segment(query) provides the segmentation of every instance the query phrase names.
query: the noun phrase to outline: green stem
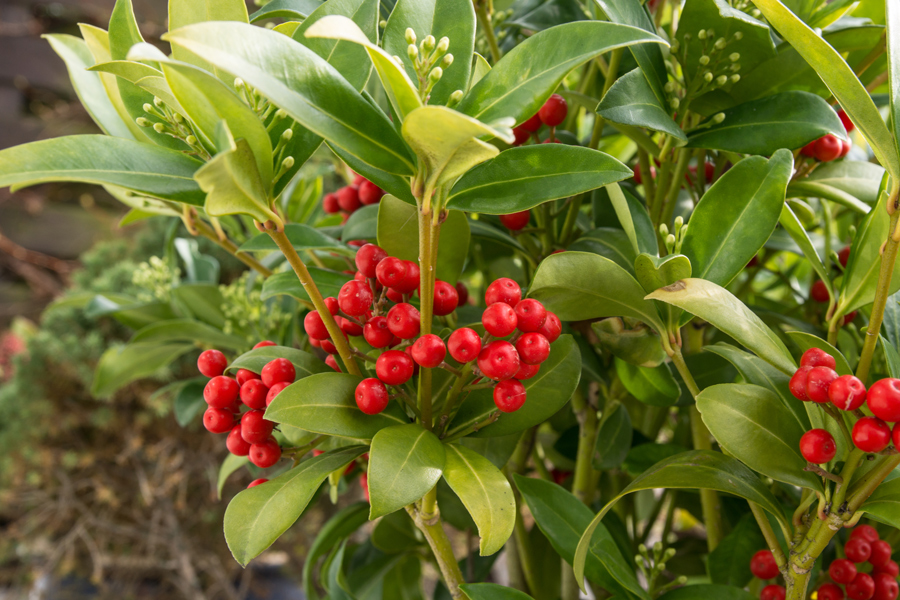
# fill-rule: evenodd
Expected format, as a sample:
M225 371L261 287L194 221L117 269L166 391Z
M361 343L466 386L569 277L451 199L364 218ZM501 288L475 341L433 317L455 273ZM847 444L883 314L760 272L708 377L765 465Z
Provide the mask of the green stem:
M491 16L487 11L485 0L473 0L477 19L483 30L489 46L494 66L500 60L502 56L493 28L491 20Z
M758 504L748 501L751 511L763 534L767 544L772 552L779 569L784 570L787 563L781 546L764 511Z
M405 508L417 527L423 534L431 548L451 597L455 600L465 598L459 586L465 581L454 554L451 543L444 530L439 515L429 519L412 505Z
M598 421L595 408L586 400L580 389L576 389L571 401L580 425L574 477L572 488L572 492L580 501L589 506L593 499L595 487L595 472L592 467L592 458L598 430Z
M667 224L671 223L674 212L677 202L679 192L685 180L685 174L688 169L688 163L690 156L690 152L685 149L678 149L676 163L673 177L670 183L669 190L664 200L662 222Z

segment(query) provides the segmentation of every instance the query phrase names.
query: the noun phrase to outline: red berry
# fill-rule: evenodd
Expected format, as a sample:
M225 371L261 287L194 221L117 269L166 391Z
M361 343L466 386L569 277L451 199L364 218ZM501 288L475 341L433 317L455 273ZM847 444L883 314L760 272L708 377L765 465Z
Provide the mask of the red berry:
M218 434L229 432L234 425L234 413L227 409L210 407L204 412L203 419L204 427L210 432Z
M281 382L273 385L269 390L266 397L266 406L269 406L279 393L291 384L288 382Z
M513 146L520 146L528 140L530 136L530 132L521 127L513 128L514 139Z
M836 361L832 356L823 350L818 348L810 348L804 352L801 358L800 365L802 367L817 367L822 366L832 369L836 369Z
M383 348L388 346L394 337L389 328L387 318L382 316L377 316L370 319L363 328L363 335L368 344L375 348Z
M203 392L204 398L208 405L214 408L227 408L238 399L240 388L235 380L224 376L218 376L211 379L206 385Z
M384 195L384 191L371 181L366 180L359 184L358 197L362 205L370 205L378 203Z
M494 401L497 408L506 413L511 413L517 411L524 403L526 399L526 391L524 385L520 382L514 379L499 382L494 388L493 395Z
M789 384L789 388L791 392L798 400L804 401L809 401L809 398L807 394L807 380L809 372L812 370L812 367L800 367L791 378Z
M874 581L870 575L863 573L858 573L852 582L845 586L848 598L852 600L871 600L875 591L875 586Z
M197 364L198 369L202 375L211 378L221 376L227 367L228 363L224 354L218 350L210 349L201 353L198 359Z
M506 337L515 331L517 324L517 318L515 310L507 304L500 302L491 304L483 313L482 322L486 331L490 334L496 337Z
M464 305L468 303L469 295L468 289L464 283L460 281L458 281L455 286L459 298L458 305Z
M361 205L358 194L358 188L353 185L342 187L337 192L338 203L342 211L349 213L354 213Z
M847 156L852 148L852 143L848 141L844 140L840 140L841 142L841 151L839 157L840 158Z
M520 361L520 367L514 378L520 381L528 380L536 375L539 371L540 365L536 364L534 365L530 365Z
M394 290L393 288L387 288L386 295L387 299L394 303L403 303L403 294Z
M374 300L374 296L372 290L368 284L354 280L343 283L338 296L338 301L341 310L348 315L353 316L360 316L366 314L370 309Z
M394 290L403 294L410 294L415 292L419 288L420 282L420 270L418 265L412 261L405 261L407 268L406 274L401 281L391 286Z
M715 166L713 162L706 161L704 165L704 173L705 179L707 183L712 183L715 173Z
M885 573L889 575L893 578L896 578L900 573L900 566L895 562L891 560L883 566L874 568L873 573Z
M550 352L550 345L546 338L539 333L532 332L522 335L516 342L515 347L520 357L521 362L525 364L538 365L545 361L548 357Z
M335 317L336 322L345 335L355 337L363 335L363 326L351 320L341 317Z
M857 564L867 562L871 554L871 544L866 540L860 537L856 537L854 538L850 538L845 545L845 554L848 559Z
M274 437L270 436L262 441L251 445L249 456L250 461L256 466L260 468L267 468L273 466L280 460L282 452L280 446Z
M325 213L330 214L334 214L340 212L340 207L337 195L333 193L327 193L323 198L323 209Z
M355 397L357 405L362 412L369 415L377 414L383 411L387 406L389 402L389 395L384 383L376 378L367 378L360 382L357 387L355 393Z
M863 417L854 424L852 431L852 438L855 445L861 450L865 452L879 452L885 449L891 441L891 429L885 422L878 418L874 417Z
M388 385L401 385L409 380L413 376L414 365L413 361L405 352L398 350L388 350L380 355L376 362L376 372L378 379Z
M817 593L817 600L844 600L845 596L843 590L838 586L832 583L826 583L819 587Z
M266 399L269 389L260 379L254 379L245 383L240 389L240 397L242 402L251 409L264 409L266 406Z
M276 346L278 345L274 342L267 340L263 340L254 345L253 349L256 349L264 347L269 347Z
M563 97L558 94L552 94L541 108L538 113L540 120L545 124L549 126L554 127L562 123L565 119L567 115L567 104Z
M265 478L260 478L253 481L249 484L248 483L247 489L250 489L257 486L268 482L269 480Z
M871 550L871 554L867 562L871 563L876 568L884 566L891 560L892 552L892 546L886 541L882 540L878 540L870 543Z
M261 378L263 382L267 387L271 387L277 383L284 382L292 383L295 379L296 374L294 365L288 359L282 358L276 358L264 366L261 372Z
M823 464L832 460L836 453L836 444L831 434L827 431L823 429L814 429L807 432L801 437L800 444L801 453L806 460L815 464Z
M875 589L871 600L896 600L900 594L900 587L895 577L883 572L873 572L872 576Z
M243 386L246 382L255 379L260 379L259 375L250 371L246 369L239 369L236 374L235 378L239 386Z
M323 299L326 307L331 315L337 315L339 311L339 303L336 297L327 297Z
M407 262L395 257L390 256L381 260L376 267L376 276L379 283L383 286L393 288L402 282L406 276L408 269Z
M536 113L528 119L519 126L526 131L533 133L537 132L540 128L542 124L541 118L538 113Z
M490 343L482 349L478 356L477 365L485 377L498 381L510 379L517 373L520 366L520 359L513 345L506 341L498 340Z
M842 108L837 113L847 133L854 131L855 126L846 113Z
M770 550L764 549L755 553L751 559L750 565L750 569L754 576L763 580L773 579L778 576L779 570L773 554Z
M322 340L319 346L322 350L329 354L337 354L337 350L335 344L330 340Z
M829 385L839 377L833 369L826 367L812 367L807 376L806 389L807 397L812 401L818 403L825 403L829 401L828 393Z
M321 317L316 310L308 312L304 318L304 329L307 335L312 339L321 340L328 339L329 335L326 327Z
M816 140L814 149L816 159L822 162L828 162L837 159L840 155L842 148L841 140L831 133Z
M526 210L515 213L504 215L500 215L499 219L504 226L510 230L515 231L521 230L528 225L530 218L530 210Z
M359 481L360 487L362 490L367 503L370 499L367 474L364 472L360 474Z
M826 284L821 280L817 280L813 285L811 289L811 298L816 302L821 303L825 303L829 302L830 296Z
M446 355L446 348L442 339L438 336L434 334L428 334L418 338L411 347L411 354L416 363L425 368L435 368L443 361Z
M453 332L448 339L447 346L451 357L458 362L464 364L477 358L482 348L482 344L481 339L477 332L470 328L460 328Z
M410 339L416 337L420 331L420 313L413 305L406 303L402 303L394 306L388 312L387 317L388 327L392 334L402 339Z
M786 596L786 589L782 586L773 584L765 587L761 590L760 600L784 600Z
M850 246L846 246L842 248L838 254L839 261L842 267L846 268L849 258L851 248Z
M522 294L520 286L514 281L508 278L501 278L492 282L487 288L485 295L485 301L488 306L498 302L502 302L514 307L521 300Z
M388 257L387 252L380 247L374 244L366 244L357 251L355 258L355 263L359 271L364 277L371 278L375 278L378 263Z
M241 435L246 442L253 444L265 441L270 434L272 433L275 423L265 419L263 410L251 410L243 414L241 421Z
M834 582L841 584L846 584L852 582L857 573L857 568L853 561L846 559L835 559L828 568L829 575Z
M329 354L325 359L325 363L335 371L337 372L341 372L341 370L334 355Z
M865 402L867 394L865 387L861 380L852 375L844 375L839 377L831 383L828 389L828 395L831 402L838 408L842 410L850 411L857 409Z
M456 288L448 283L440 280L435 280L433 312L435 316L445 316L450 314L455 311L459 303L459 295Z
M900 421L900 379L890 378L877 381L869 388L866 401L868 407L876 417L889 422L896 422Z
M813 141L804 146L801 150L801 154L808 157L815 157L815 145L817 140L813 140Z
M247 456L250 449L250 444L244 440L241 434L241 424L237 423L231 429L226 439L226 446L230 453L237 456Z
M561 333L561 320L553 313L547 310L546 314L546 318L543 325L539 328L537 332L543 335L551 344L558 339Z
M524 299L515 305L515 312L517 316L517 326L520 331L525 332L537 332L543 326L547 316L547 312L542 303L533 299Z
M849 538L860 537L871 543L879 540L880 537L876 529L872 526L863 524L855 527L850 534Z

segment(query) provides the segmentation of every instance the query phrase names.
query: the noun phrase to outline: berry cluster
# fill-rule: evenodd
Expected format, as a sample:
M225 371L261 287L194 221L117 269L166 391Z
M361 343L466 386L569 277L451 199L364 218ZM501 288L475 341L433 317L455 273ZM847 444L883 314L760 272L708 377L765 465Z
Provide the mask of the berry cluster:
M539 141L536 134L543 124L551 128L551 136L542 143L555 143L554 129L564 121L567 115L568 109L565 99L558 94L552 94L537 113L513 129L515 138L514 145L518 146L523 144L533 136L535 141Z
M811 142L801 149L801 154L821 162L829 162L846 156L849 152L852 146L850 142L842 140L832 134L828 134ZM854 129L854 125L844 111L840 110L838 114L845 128L848 133Z
M891 560L892 548L888 542L879 539L879 534L872 526L861 525L853 529L844 547L845 558L840 558L833 561L828 568L828 573L833 583L826 583L819 587L817 596L818 600L842 600L846 597L852 600L896 600L900 594L897 578L900 570L897 563Z
M335 192L325 194L322 201L324 211L328 214L342 213L345 221L350 215L363 206L379 203L385 192L375 184L360 175L356 175L353 183L341 188Z
M750 562L750 569L753 575L758 578L765 581L775 579L779 576L780 572L773 554L770 550L760 550L753 555ZM772 583L762 588L760 596L761 600L784 600L786 595L785 587L777 584Z
M281 391L295 381L295 366L287 359L277 358L267 363L258 374L246 369L239 369L234 378L223 375L229 364L224 354L218 350L211 349L201 353L197 363L199 372L210 379L204 389L203 395L208 407L203 416L204 427L210 432L220 434L227 433L226 446L231 453L238 456L247 456L254 465L261 468L271 467L280 460L282 452L280 445L272 434L275 423L264 418L265 409ZM276 345L270 340L257 343L253 349ZM251 487L267 481L259 478L247 487Z
M867 391L862 381L852 375L839 376L835 370L836 363L833 357L821 349L811 348L802 355L800 367L790 380L790 391L797 399L823 404L830 403L842 411L852 411L858 418L852 429L851 438L857 448L869 454L884 451L892 441L892 431L888 423L900 423L900 379L887 378L877 381ZM835 457L836 446L832 435L823 429L813 429L802 436L800 443L801 454L811 463L822 464L830 461ZM894 425L893 438L895 446L900 446L900 425ZM874 416L865 416L858 410L865 402Z

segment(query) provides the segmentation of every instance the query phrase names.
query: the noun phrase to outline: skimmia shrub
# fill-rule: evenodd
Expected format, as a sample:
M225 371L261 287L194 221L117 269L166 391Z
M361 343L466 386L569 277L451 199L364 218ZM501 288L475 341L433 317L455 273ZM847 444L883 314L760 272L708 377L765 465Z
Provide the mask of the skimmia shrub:
M246 467L254 481L228 503L224 537L240 565L260 556L318 500L342 506L312 543L301 578L308 598L425 598L484 600L576 599L589 588L600 598L691 600L696 599L896 599L900 428L900 276L896 272L900 213L900 6L895 2L740 0L513 0L272 0L248 16L243 0L170 0L169 31L156 46L143 41L129 0L118 0L107 30L85 25L80 36L47 36L67 66L76 92L104 134L38 141L0 152L0 185L16 188L57 180L99 183L130 208L124 222L166 217L185 232L173 254L141 275L159 289L150 299L98 298L90 304L136 331L128 345L108 350L98 363L93 392L102 397L199 349L198 377L175 382L177 419L225 436L220 482ZM190 235L208 238L247 266L245 276L219 287L217 263L199 253ZM424 586L426 562L435 566L441 581Z

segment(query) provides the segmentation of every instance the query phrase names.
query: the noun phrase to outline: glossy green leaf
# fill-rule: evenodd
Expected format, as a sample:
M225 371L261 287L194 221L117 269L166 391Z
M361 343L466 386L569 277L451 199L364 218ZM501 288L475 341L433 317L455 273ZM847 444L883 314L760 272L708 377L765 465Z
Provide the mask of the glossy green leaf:
M487 459L498 468L501 469L505 466L512 455L521 436L520 432L506 436L486 438L477 438L469 436L460 439L459 444L468 448L476 452Z
M205 283L183 283L172 289L173 303L179 306L180 310L186 316L194 318L219 328L224 328L225 318L222 308L225 300L217 284Z
M400 176L377 169L359 159L336 146L328 144L329 148L356 173L370 180L387 193L392 195L411 205L417 205L410 189L410 178ZM369 205L357 210L351 215L351 219L367 208L377 210L377 205ZM349 220L344 229L345 234L349 227ZM341 237L346 241L352 240L352 238Z
M152 146L126 139L102 135L77 135L32 142L0 151L0 187L11 186L16 189L47 182L62 181L115 185L145 195L199 206L203 204L205 196L192 177L202 163L180 152Z
M353 446L328 452L304 461L286 473L264 484L242 491L229 504L224 517L225 538L229 548L237 561L244 566L270 546L297 520L323 481L333 472L344 467L366 451L366 446Z
M377 225L379 205L369 205L359 209L352 214L344 225L341 234L342 241L347 242L358 240L376 241L377 237Z
M146 342L111 347L103 353L95 370L91 388L91 395L102 398L108 397L131 382L152 375L181 356L194 349L194 344Z
M846 160L821 163L802 181L826 185L830 187L852 195L867 204L874 204L878 201L880 185L885 171L881 166L869 162Z
M831 287L831 279L818 252L810 239L808 234L798 218L789 205L785 203L782 208L781 215L779 221L783 228L790 236L800 249L819 278L824 281L829 288Z
M724 537L719 544L708 556L708 572L713 583L722 585L722 590L704 590L714 595L708 597L719 598L718 592L729 593L729 588L725 585L743 588L755 577L749 568L753 555L761 549L766 547L766 542L756 522L750 513L741 518L729 534ZM708 596L692 596L696 598L705 598Z
M618 229L602 227L591 230L583 235L567 248L568 251L587 252L594 253L609 259L630 273L634 275L634 263L636 257L631 243L625 231Z
M261 297L262 301L278 295L289 295L301 300L311 302L311 299L293 270L283 271L267 278L263 283ZM345 273L312 267L308 268L313 281L323 297L337 297L342 285L354 277Z
M581 372L581 359L579 350L572 336L567 334L562 336L552 344L550 356L541 366L537 375L523 382L526 390L526 401L522 408L513 413L504 414L494 423L470 435L477 437L491 437L504 436L519 432L543 422L550 418L568 402L579 381ZM492 389L473 391L462 404L456 416L449 426L447 435L454 435L485 419L498 410L493 401Z
M609 50L644 43L665 44L661 38L635 27L600 21L582 21L561 25L536 33L507 53L466 95L458 107L459 111L486 122L511 116L522 122L536 113L569 72L580 65Z
M173 412L177 423L182 427L186 427L204 412L208 406L205 401L203 396L203 392L205 385L208 380L205 377L192 380L188 380L181 385L182 381L178 383L179 387L173 403Z
M866 214L870 211L870 207L851 194L824 184L800 180L802 181L792 182L787 191L788 197L817 198L831 201L845 206L862 214Z
M481 556L491 555L501 550L513 531L517 513L515 498L506 476L486 458L468 448L453 444L445 445L446 459L443 474L444 479L461 500L477 525L480 539L479 548Z
M633 435L632 423L627 408L619 403L613 403L604 410L603 418L599 426L594 452L592 456L592 466L598 470L606 470L618 468L622 465L631 447Z
M890 377L895 378L900 377L900 353L895 346L890 343L882 334L880 340L881 346L885 356L885 360Z
M824 99L814 94L801 91L788 91L768 97L747 102L723 111L725 118L722 122L700 130L690 135L687 147L710 149L768 156L780 149L795 149L830 133L844 138L845 131L836 113Z
M138 43L128 53L128 60L119 60L102 63L93 66L89 70L104 73L108 73L133 84L163 101L173 110L183 115L185 111L183 109L175 98L164 79L162 71L138 60L156 61L167 57L156 47L146 43ZM162 80L161 85L158 80Z
M279 33L240 23L219 22L198 24L167 33L164 38L174 45L180 45L215 65L241 78L306 128L376 167L389 172L404 175L412 174L414 167L405 145L391 123L381 112L362 97L334 68L311 50ZM284 69L285 64L303 66L299 68Z
M658 597L658 600L707 600L711 598L718 600L755 600L755 596L739 587L717 584L700 584L696 585L690 585L672 590Z
M484 57L476 52L474 55L471 76L467 89L471 89L479 81L491 70L491 66Z
M319 530L310 547L303 566L303 586L308 600L319 600L313 575L314 570L322 556L327 554L345 538L351 534L368 521L368 503L358 502L338 510Z
M468 171L453 187L448 198L447 207L460 210L490 214L508 214L532 208L544 202L583 193L632 176L631 169L605 153L583 147L558 144L540 144L509 149Z
M532 600L532 597L525 593L511 588L491 583L475 583L471 584L464 584L459 586L470 600Z
M514 238L505 231L483 221L470 219L469 223L471 235L475 240L479 239L497 243L525 253L524 247Z
M419 263L418 209L388 194L381 199L378 217L378 245L387 251L389 255ZM468 221L462 211L450 211L447 218L441 225L436 270L437 279L453 283L457 281L467 258L470 234Z
M627 235L632 244L635 256L641 253L647 253L655 257L658 253L657 235L646 207L642 202L616 184L612 184L595 192L595 203L597 199L597 194L605 194L609 199L620 225Z
M406 552L415 547L422 544L421 534L417 530L410 517L405 511L397 511L379 519L372 531L371 538L372 545L385 553L394 554Z
M516 27L534 32L543 30L561 24L586 19L585 11L578 2L570 0L550 0L534 7L534 3L517 3L516 6L524 5L521 9L514 12L512 16L503 22L504 26Z
M687 137L655 94L643 71L639 68L633 70L619 78L605 95L596 110L599 115L611 122L640 127L668 134L676 139L686 142Z
M644 367L655 367L661 364L667 357L657 333L642 324L627 330L624 321L616 316L592 323L592 329L597 336L600 346L614 356L632 364Z
M818 348L823 350L835 358L836 364L836 370L839 375L854 374L847 360L840 351L825 340L806 332L800 331L788 331L787 334L800 348L804 352L811 348Z
M272 0L250 15L250 22L253 23L264 19L277 18L300 21L304 20L315 10L324 3L322 0Z
M247 340L238 336L227 334L218 329L204 323L191 319L176 319L155 323L147 326L138 331L131 339L131 343L152 341L159 342L180 341L197 342L218 348L235 350L244 348L248 345Z
M316 374L298 381L281 392L267 408L266 418L276 422L289 424L316 433L365 440L371 439L384 428L408 423L408 418L396 403L390 404L386 410L376 415L365 415L356 404L354 394L360 378L349 374L336 373L332 371Z
M286 358L295 366L296 379L300 379L317 374L334 372L325 363L313 355L297 349L281 346L266 346L253 349L237 357L230 362L226 372L233 375L240 369L246 369L259 374L264 366L276 358Z
M722 286L727 285L759 251L773 232L781 215L787 185L793 172L793 157L788 150L779 150L768 160L761 157L751 157L743 160L729 170L709 188L691 215L681 251L690 259L694 277L708 280Z
M784 373L793 374L796 370L796 365L787 349L775 333L741 301L725 289L712 282L695 278L691 278L653 292L648 297L677 306L705 320L739 342Z
M892 527L900 527L900 478L895 478L884 483L880 484L866 502L862 505L861 510L866 512L867 516Z
M393 512L420 499L436 485L442 474L446 459L445 447L435 435L415 423L384 428L374 435L369 453L368 479L371 505L370 520Z
M645 293L638 282L626 271L609 259L597 255L579 252L565 252L547 257L539 266L528 295L541 301L564 321L577 321L612 316L623 316L639 319L659 331L665 330L655 305L644 299Z
M292 246L299 252L310 250L327 250L353 257L356 253L339 241L311 226L299 223L286 224L284 230L285 234ZM268 234L262 233L249 239L238 250L242 252L269 252L278 250L278 246Z
M691 277L692 267L690 260L686 256L679 254L671 254L661 258L644 253L636 257L634 265L635 276L644 289L648 293L671 284L679 280Z
M170 0L168 4L168 29L173 30L196 23L208 21L233 21L248 23L248 12L244 0ZM209 64L202 60L198 60L193 54L179 47L172 47L172 56L177 60L196 65L208 71L215 71Z
M154 302L146 303L139 303L129 298L113 294L91 296L90 302L85 307L85 316L89 318L96 318L107 315L111 316L127 327L137 330L156 322L178 318L169 303Z
M671 406L677 402L681 394L681 388L675 380L667 363L651 368L637 366L616 358L615 363L616 372L625 389L640 401L653 406Z
M220 467L217 479L217 499L221 499L224 486L229 476L241 468L249 463L249 458L245 456L239 456L229 453Z
M888 59L888 70L889 78L888 83L890 90L891 121L893 125L893 134L896 152L900 153L900 8L894 3L885 1L886 39L886 48ZM897 177L896 171L893 176Z

